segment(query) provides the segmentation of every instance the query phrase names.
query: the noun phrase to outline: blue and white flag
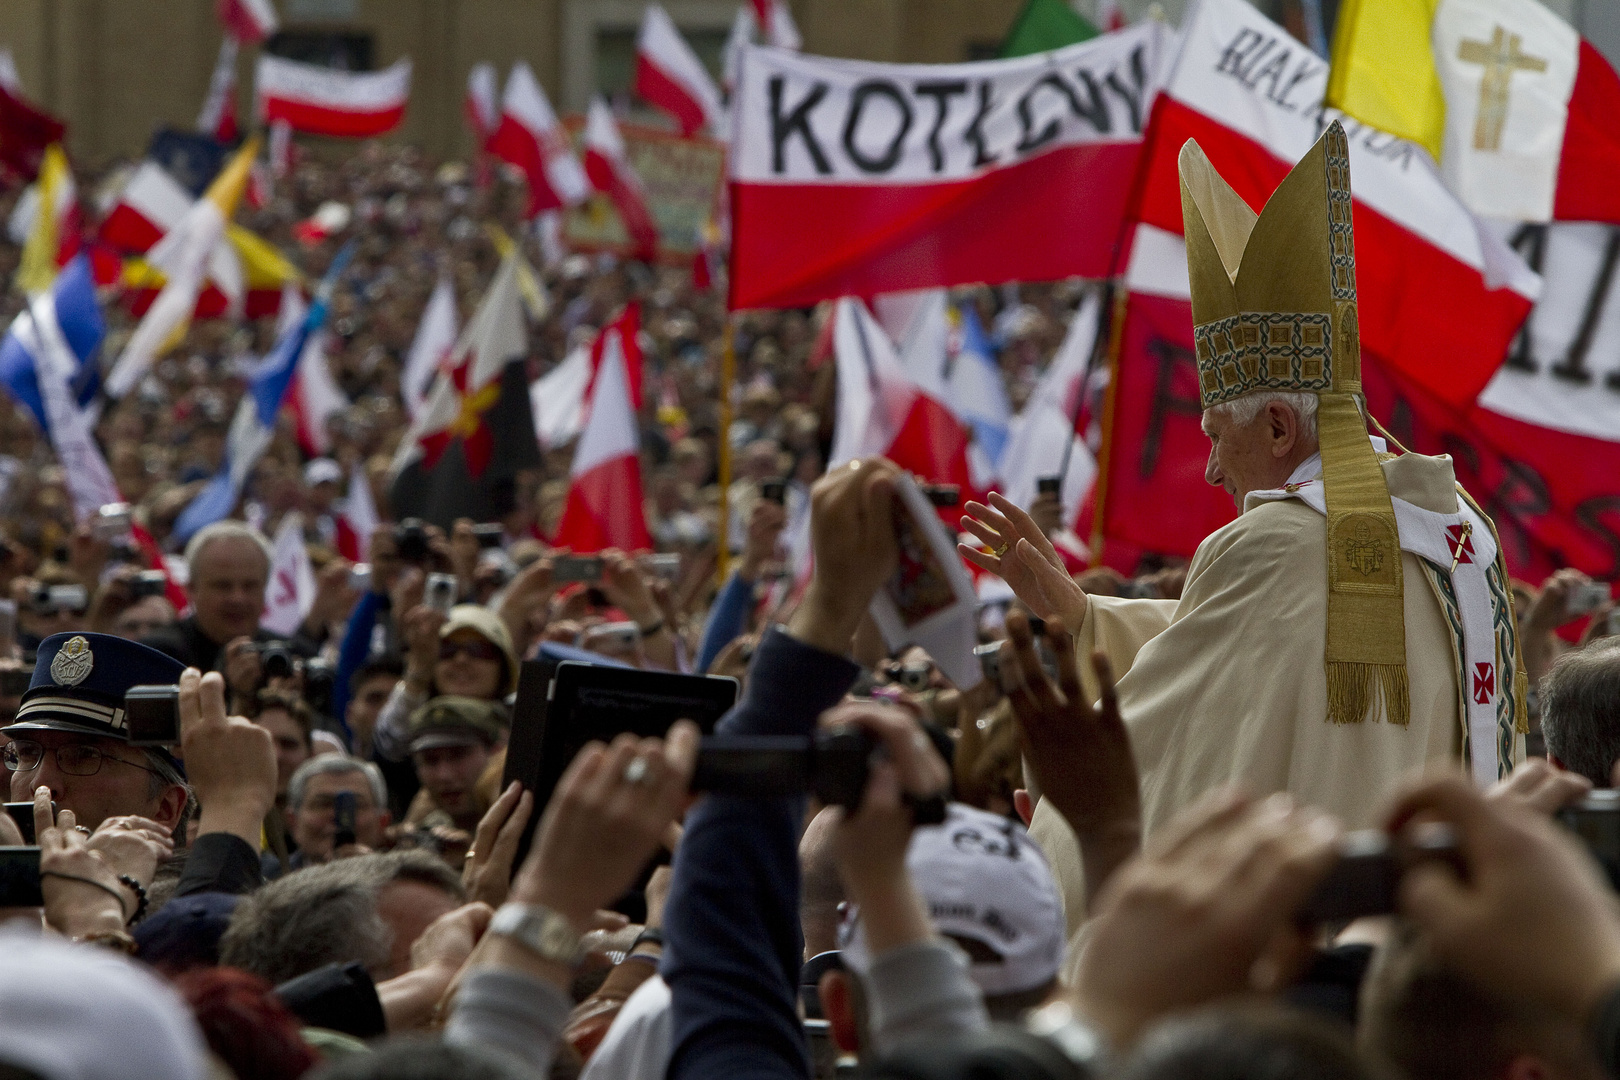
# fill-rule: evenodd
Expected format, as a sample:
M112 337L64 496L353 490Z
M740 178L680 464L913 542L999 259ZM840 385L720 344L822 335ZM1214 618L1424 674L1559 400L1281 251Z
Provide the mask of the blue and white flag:
M88 257L80 253L59 272L48 293L48 305L54 312L54 319L70 351L72 364L63 374L80 409L92 405L99 387L99 368L95 358L106 332ZM28 309L16 317L0 345L0 385L33 414L42 431L49 432L49 422L36 371L41 345L33 330L33 317Z
M354 252L353 240L336 255L303 319L283 332L273 348L257 368L228 430L224 461L218 473L183 511L175 523L175 536L183 543L205 526L228 517L234 509L252 469L273 440L277 416L286 397L306 344L325 324L334 287Z
M947 380L947 399L959 418L973 429L977 449L982 451L991 470L998 469L1008 441L1012 415L997 358L972 305L959 306L960 327L960 347L953 360Z
M61 465L77 521L88 521L104 505L122 501L106 462L93 437L93 404L99 381L95 357L105 330L87 257L81 254L59 273L48 290L30 298L27 307L13 321L0 345L0 383L30 410L49 439Z

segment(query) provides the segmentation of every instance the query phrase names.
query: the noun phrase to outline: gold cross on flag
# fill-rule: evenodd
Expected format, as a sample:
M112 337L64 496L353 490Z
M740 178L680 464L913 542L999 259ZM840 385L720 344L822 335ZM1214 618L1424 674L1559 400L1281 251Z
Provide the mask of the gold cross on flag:
M1481 64L1484 68L1473 140L1474 150L1499 150L1509 103L1511 78L1515 71L1545 72L1548 66L1545 59L1520 53L1521 35L1508 33L1502 25L1495 25L1489 42L1465 39L1459 44L1458 57L1464 62Z

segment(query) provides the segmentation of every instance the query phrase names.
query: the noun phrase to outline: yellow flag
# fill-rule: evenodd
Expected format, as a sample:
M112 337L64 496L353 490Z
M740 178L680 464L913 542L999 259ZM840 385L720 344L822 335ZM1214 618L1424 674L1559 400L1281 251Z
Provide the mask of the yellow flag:
M518 288L530 318L536 322L544 319L549 310L549 301L532 268L519 253L516 270ZM491 222L485 225L486 232L501 259L505 259L516 247L515 241L499 226Z
M33 226L24 248L16 278L17 284L27 295L32 296L48 291L57 272L56 257L59 247L56 206L64 187L71 183L68 163L60 144L53 143L46 148L37 182L38 201Z
M1438 162L1440 156L1446 116L1445 102L1431 47L1431 28L1441 0L1345 0L1338 13L1325 101L1362 122L1425 146Z
M248 139L210 184L203 196L218 207L223 218L229 223L246 187L260 144L260 138L256 135Z

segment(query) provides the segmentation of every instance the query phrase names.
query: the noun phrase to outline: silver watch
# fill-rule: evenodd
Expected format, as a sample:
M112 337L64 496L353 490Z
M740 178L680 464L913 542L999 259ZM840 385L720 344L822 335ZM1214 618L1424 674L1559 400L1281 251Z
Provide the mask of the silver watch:
M575 968L583 959L582 937L566 917L544 906L509 902L499 908L489 926L489 932L508 937L521 944L545 960Z

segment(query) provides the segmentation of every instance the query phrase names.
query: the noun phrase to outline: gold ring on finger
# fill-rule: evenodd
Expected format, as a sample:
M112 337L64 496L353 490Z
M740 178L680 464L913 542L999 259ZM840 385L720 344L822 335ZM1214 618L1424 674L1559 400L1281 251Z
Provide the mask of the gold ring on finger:
M1003 543L992 550L997 558L1004 558L1012 546L1010 541Z

